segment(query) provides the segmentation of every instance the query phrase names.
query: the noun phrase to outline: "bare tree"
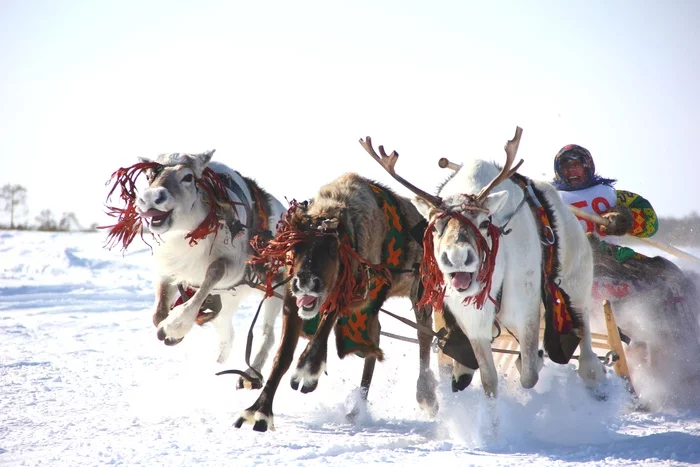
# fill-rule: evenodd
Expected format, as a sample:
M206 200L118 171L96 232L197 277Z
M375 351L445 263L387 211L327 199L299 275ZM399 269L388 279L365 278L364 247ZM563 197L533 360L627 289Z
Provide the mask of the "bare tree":
M41 231L56 231L58 226L54 218L52 213L50 209L46 209L41 211L41 213L34 219L37 221L38 225L37 229Z
M26 201L26 195L27 191L26 188L20 185L5 184L0 191L0 199L4 200L5 202L3 209L10 213L11 222L10 223L10 228L15 229L14 220L16 208L23 205Z
M82 229L79 222L74 212L64 212L58 225L58 230L63 231L70 231L72 227L78 230Z

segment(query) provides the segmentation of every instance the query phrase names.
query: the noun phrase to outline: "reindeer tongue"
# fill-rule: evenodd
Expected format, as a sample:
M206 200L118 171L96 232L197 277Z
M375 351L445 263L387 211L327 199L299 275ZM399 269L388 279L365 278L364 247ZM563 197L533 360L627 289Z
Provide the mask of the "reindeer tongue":
M313 296L303 295L305 296L298 297L296 302L298 307L307 307L313 304L315 301L317 297Z
M465 272L456 272L452 278L452 284L455 289L459 290L463 290L469 287L471 283L471 273Z

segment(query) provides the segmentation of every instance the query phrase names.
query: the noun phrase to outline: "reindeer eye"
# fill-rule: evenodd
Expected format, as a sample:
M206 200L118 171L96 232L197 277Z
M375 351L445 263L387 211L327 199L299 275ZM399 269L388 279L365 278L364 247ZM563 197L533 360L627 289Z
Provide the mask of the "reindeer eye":
M189 183L193 181L193 175L191 174L186 174L181 180L181 182L185 183Z
M441 218L436 221L433 226L433 232L439 236L442 236L444 232L445 228L447 224L447 219L445 218Z
M479 229L483 229L484 230L488 228L490 224L490 220L485 220L481 222L479 226Z

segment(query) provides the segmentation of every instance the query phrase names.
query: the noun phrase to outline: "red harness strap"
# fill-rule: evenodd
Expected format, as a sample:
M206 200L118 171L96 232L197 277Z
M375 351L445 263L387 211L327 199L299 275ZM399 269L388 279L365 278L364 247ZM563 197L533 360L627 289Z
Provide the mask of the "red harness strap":
M497 301L490 294L496 257L498 252L500 235L499 228L491 223L488 228L488 236L493 240L490 248L486 239L475 225L459 212L454 210L444 212L432 220L425 231L423 241L423 260L420 267L420 273L425 292L419 303L419 307L430 303L436 311L442 311L446 288L443 275L440 270L434 255L433 230L436 221L447 216L453 217L471 229L474 233L477 240L477 253L481 260L481 266L477 274L476 280L483 286L477 295L465 298L464 303L473 303L477 309L482 309L487 297L498 307Z
M555 267L556 253L556 238L548 214L538 199L529 181L524 177L514 177L511 179L522 188L525 196L540 226L543 248L542 285L542 300L546 307L551 307L553 314L554 327L558 334L568 334L574 326L569 308L569 298L556 282L557 271Z

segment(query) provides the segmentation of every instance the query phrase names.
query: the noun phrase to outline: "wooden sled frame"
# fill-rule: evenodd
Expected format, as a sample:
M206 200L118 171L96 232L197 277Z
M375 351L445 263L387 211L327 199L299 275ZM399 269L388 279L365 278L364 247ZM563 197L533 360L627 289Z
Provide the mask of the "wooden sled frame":
M625 352L610 302L605 300L602 304L605 319L607 334L597 333L591 333L593 349L600 358L607 359L612 355L613 363L612 367L616 374L627 382L631 390L630 374ZM494 339L492 345L494 353L494 361L499 374L517 374L515 363L519 354L519 345L514 336L502 329L501 335ZM441 375L451 374L452 359L438 351L438 363ZM442 314L436 313L434 317L435 329L440 329L446 325ZM540 336L541 342L544 334L544 321L541 321ZM577 360L578 352L576 352L572 360Z

